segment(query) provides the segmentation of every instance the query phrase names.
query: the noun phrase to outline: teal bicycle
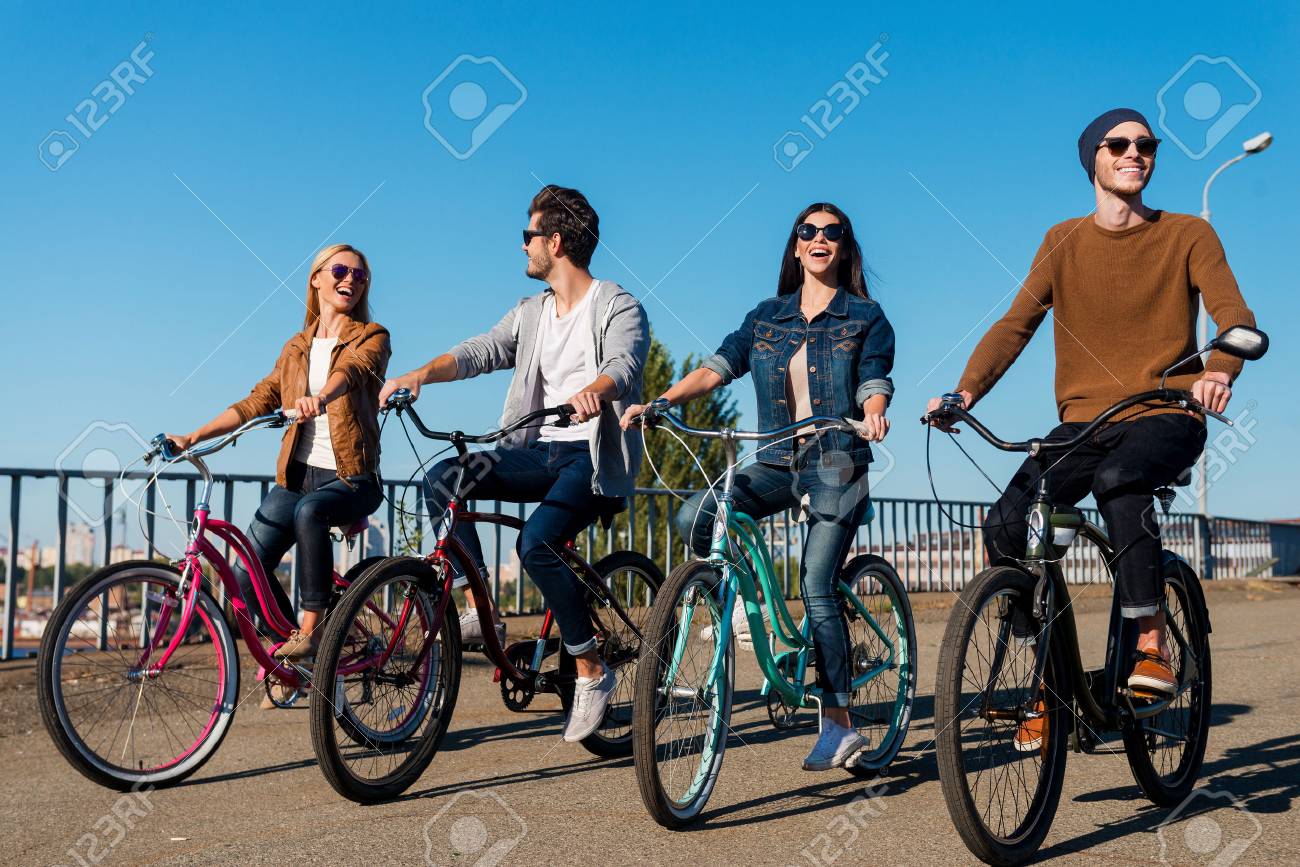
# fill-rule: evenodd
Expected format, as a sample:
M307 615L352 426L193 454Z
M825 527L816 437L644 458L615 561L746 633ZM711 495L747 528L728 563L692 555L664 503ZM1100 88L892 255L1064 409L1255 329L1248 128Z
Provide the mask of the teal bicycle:
M753 650L769 691L788 709L821 708L820 688L803 682L816 651L806 626L796 626L776 579L771 555L755 520L732 506L738 442L775 440L812 425L821 430L855 431L850 421L818 416L768 433L693 429L673 415L649 406L641 421L646 428L664 420L686 435L723 441L727 468L720 491L710 553L706 558L689 560L673 570L660 590L644 631L643 651L633 697L633 754L641 796L657 823L676 830L698 819L717 782L729 735L735 672L732 609L739 598L754 636L765 635L763 603L773 628L770 642L754 641ZM853 678L849 712L853 725L869 743L846 767L855 775L869 777L882 773L897 755L905 740L915 695L917 667L915 629L905 586L887 561L875 555L858 555L844 564L838 584L849 630ZM790 649L778 654L777 644Z

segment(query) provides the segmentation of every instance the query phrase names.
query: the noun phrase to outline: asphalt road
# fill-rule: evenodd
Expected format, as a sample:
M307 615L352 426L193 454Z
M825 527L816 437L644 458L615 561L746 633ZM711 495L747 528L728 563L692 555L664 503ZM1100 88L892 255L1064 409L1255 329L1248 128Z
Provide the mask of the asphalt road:
M119 803L120 795L90 783L65 764L45 734L35 710L33 662L0 664L0 862L17 864L238 863L424 863L427 854L433 864L941 864L970 862L944 807L933 751L932 687L948 597L917 598L921 673L916 715L905 750L889 773L871 787L840 772L809 774L799 768L813 731L786 733L773 730L758 697L759 675L751 657L739 668L733 735L711 803L698 829L667 832L650 821L640 801L630 760L597 762L582 747L561 742L558 700L543 697L524 715L506 711L481 656L466 665L452 730L430 769L404 800L365 808L336 797L315 766L304 710L260 711L253 683L221 751L187 783ZM1162 863L1300 863L1300 830L1292 804L1300 794L1300 693L1295 674L1300 652L1300 589L1284 584L1253 582L1212 586L1209 598L1214 626L1214 722L1200 787L1179 811L1156 809L1141 797L1122 755L1070 755L1061 807L1041 854L1043 859L1068 863ZM1106 627L1103 599L1080 602L1080 634L1096 636ZM130 829L116 833L113 806Z

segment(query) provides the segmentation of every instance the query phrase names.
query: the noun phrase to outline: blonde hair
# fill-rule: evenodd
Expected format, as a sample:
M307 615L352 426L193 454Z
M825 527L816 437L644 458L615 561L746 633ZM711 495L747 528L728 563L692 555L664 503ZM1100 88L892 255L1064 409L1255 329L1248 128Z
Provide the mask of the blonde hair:
M371 321L369 305L369 292L374 278L366 256L359 249L347 244L334 244L322 249L313 259L307 282L306 311L304 329L318 322L320 317L319 298L316 290L312 285L312 279L331 258L341 252L350 252L358 257L369 278L361 292L361 296L349 314L352 319L359 322L367 323Z

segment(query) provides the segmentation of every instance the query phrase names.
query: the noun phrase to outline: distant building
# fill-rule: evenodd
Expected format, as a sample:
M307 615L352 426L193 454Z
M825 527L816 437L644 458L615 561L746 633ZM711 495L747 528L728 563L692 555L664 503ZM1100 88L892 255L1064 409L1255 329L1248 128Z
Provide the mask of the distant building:
M71 564L77 564L94 565L96 557L96 535L93 529L86 524L78 523L69 523L66 528L66 563Z

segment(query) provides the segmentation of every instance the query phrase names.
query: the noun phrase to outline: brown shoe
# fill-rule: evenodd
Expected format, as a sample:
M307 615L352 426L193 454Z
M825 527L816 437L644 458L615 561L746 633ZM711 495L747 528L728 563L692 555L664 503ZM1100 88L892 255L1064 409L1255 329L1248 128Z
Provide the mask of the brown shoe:
M292 662L300 662L312 659L316 651L318 642L313 635L304 634L301 630L294 629L286 641L274 652L273 657L280 659L286 659Z
M1138 659L1133 671L1128 680L1128 687L1137 694L1158 699L1172 698L1177 692L1178 682L1169 662L1157 653L1139 650Z
M1025 720L1018 725L1013 740L1013 747L1020 752L1030 752L1041 751L1045 749L1048 726L1047 710L1045 701L1040 697L1033 707L1034 711L1040 715L1035 718Z
M285 684L276 682L264 688L264 694L260 704L261 710L271 710L280 709L285 701L292 695L292 692ZM276 701L282 702L278 705Z

